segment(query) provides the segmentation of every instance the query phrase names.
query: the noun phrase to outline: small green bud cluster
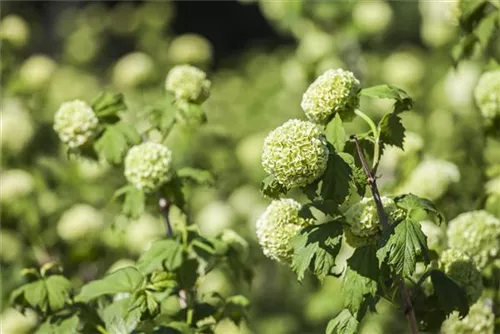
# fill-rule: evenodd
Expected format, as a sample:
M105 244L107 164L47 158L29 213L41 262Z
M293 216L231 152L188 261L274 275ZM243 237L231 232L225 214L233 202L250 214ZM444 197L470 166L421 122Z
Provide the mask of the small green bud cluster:
M360 89L360 84L352 72L346 71L342 69L330 69L317 78L308 88L303 95L301 106L307 117L310 121L322 124L328 123L337 112L345 120L352 118L354 109L358 107L359 101L358 93Z
M448 319L443 324L441 330L443 334L469 334L473 333L488 334L494 334L495 328L495 317L491 307L485 302L485 301L481 300L470 307L468 315L462 319L459 318L458 312L452 313Z
M315 180L323 174L327 166L328 154L328 149L321 129L315 124L307 121L297 120L289 120L275 130L271 131L264 141L264 146L261 160L264 170L269 174L273 175L279 183L286 187L290 188L304 186Z
M461 251L470 255L480 270L482 270L499 258L500 232L500 220L489 213L485 211L480 210L461 214L449 222L449 226L447 232L448 242L450 247Z
M382 231L382 227L378 215L376 206L373 197L365 197L359 202L353 205L345 212L345 216L347 225L344 231L348 243L353 247L359 247L370 244L376 243ZM401 210L396 207L395 203L391 198L383 196L381 198L384 209L391 223L399 219L402 213Z
M57 227L57 232L62 239L69 242L81 239L99 231L104 224L104 217L97 209L87 204L77 204L72 207L63 213L58 222Z
M303 218L298 215L302 205L293 199L281 199L272 201L265 211L258 220L256 224L256 231L259 242L263 250L264 255L279 262L285 263L289 263L292 257L293 251L291 244L292 238L297 235L302 228L312 224L312 220Z
M76 100L63 103L55 115L54 124L54 128L63 143L67 144L71 148L77 148L82 146L88 142L92 137L96 135L99 125L99 121L93 109L86 103L80 100Z
M440 254L440 264L445 273L465 289L469 303L472 304L476 302L482 294L483 286L481 274L471 257L461 251L454 249L449 249Z
M148 142L132 147L128 152L124 160L125 170L124 174L128 181L138 189L147 192L151 192L157 189L171 179L173 173L172 168L172 153L167 147L161 144L152 142Z
M210 79L209 81L205 72L191 65L177 65L170 70L167 76L165 87L167 91L173 94L177 100L199 104L205 101L209 96L209 92L211 85Z
M492 119L500 116L500 70L492 70L494 71L489 71L482 74L478 82L474 92L475 101L483 116L487 119Z

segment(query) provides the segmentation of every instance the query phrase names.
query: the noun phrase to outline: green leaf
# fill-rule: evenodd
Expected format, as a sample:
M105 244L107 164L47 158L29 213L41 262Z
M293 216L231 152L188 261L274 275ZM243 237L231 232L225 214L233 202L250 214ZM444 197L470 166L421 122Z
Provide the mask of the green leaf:
M461 14L459 18L459 22L461 29L470 34L474 29L481 21L487 12L488 6L488 1L459 1L460 10Z
M160 193L172 204L174 204L184 212L186 208L186 202L182 186L182 183L179 177L176 174L170 181L160 188Z
M114 123L119 120L118 113L127 109L126 105L124 101L124 97L122 93L101 92L93 101L90 105L100 120Z
M335 265L335 259L340 249L343 231L341 223L337 221L304 228L299 235L294 238L293 243L294 252L291 267L293 271L297 273L299 282L303 279L305 271L310 268L318 278L322 281L326 276L330 274L331 270Z
M365 246L356 249L351 257L347 261L347 266L342 285L342 290L344 297L344 306L352 313L356 315L366 298L374 297L377 291L377 283L380 271L376 255L376 250L374 246Z
M326 128L325 134L328 141L334 147L337 152L342 152L345 146L346 137L346 133L342 123L342 121L338 113L337 113L333 120L329 122Z
M59 319L54 319L50 318L41 325L35 333L36 334L75 334L80 333L78 329L80 320L76 314L72 316L67 318Z
M326 334L353 334L357 333L357 331L359 324L355 316L353 316L349 310L345 309L334 318L335 319L330 320L327 326L326 330Z
M132 125L121 123L107 126L104 132L99 139L95 142L94 147L98 154L107 161L114 164L118 164L122 162L123 158L130 147L141 142L141 138L140 136Z
M66 302L69 298L71 288L71 282L63 276L59 275L53 275L48 277L44 280L47 291L48 304L51 311L55 311L63 308Z
M278 183L274 177L274 176L270 175L264 179L261 184L261 191L263 195L269 197L269 198L278 199L282 194L286 194L288 191L288 189L282 185Z
M123 214L130 218L135 219L139 218L143 213L145 209L146 196L144 192L138 189L133 186L129 186L125 193L125 197L122 210Z
M425 263L429 263L427 243L426 237L421 230L420 223L414 221L410 218L406 218L405 220L399 223L396 227L392 226L388 232L384 234L381 244L382 246L378 249L377 254L380 263L386 261L389 266L397 273L409 278L414 272L418 257L423 257Z
M349 194L350 189L349 184L351 180L352 172L351 168L348 162L350 155L346 153L337 153L332 150L331 149L326 170L322 178L322 183L320 192L321 196L324 200L331 200L337 204L341 204Z
M163 330L159 333L166 334L195 334L195 330L188 325L187 323L183 322L172 322L161 329Z
M394 99L395 101L393 113L397 115L402 112L411 109L413 105L413 101L409 95L403 90L399 88L389 85L379 85L363 89L360 92L361 95L374 98L383 98Z
M455 67L459 61L470 58L474 52L476 46L478 41L478 37L473 34L469 34L461 38L459 42L455 45L453 47L451 52Z
M475 31L475 34L478 38L478 40L485 49L488 46L491 39L499 28L499 23L500 17L497 10L484 17L480 23Z
M103 309L99 310L100 317L101 317L105 324L107 332L111 334L126 333L132 333L139 323L142 314L140 308L131 309L132 298L125 298L113 302Z
M170 272L180 267L183 261L183 246L171 238L166 240L161 240L154 243L152 245L138 260L137 267L140 272L144 274L148 274L160 268L164 265Z
M53 312L57 311L63 308L70 295L71 288L71 284L64 276L58 275L53 275L46 278L30 283L24 285L12 292L11 297L11 302L16 304L27 305L36 309L39 309L44 312L52 311Z
M432 270L430 274L434 289L434 293L437 297L443 311L448 315L454 311L458 311L461 318L466 316L469 311L469 307L466 293L455 281L439 270Z
M380 142L381 146L388 145L396 146L400 148L403 148L404 139L405 135L405 129L403 125L400 117L395 113L388 113L382 118L378 125L380 136Z
M123 292L127 292L131 293L140 285L143 280L143 276L138 270L133 267L125 267L127 268L120 269L105 276L101 279L90 282L83 286L79 294L75 299L82 302L86 302L104 295L115 294Z
M188 167L183 168L178 170L177 174L181 181L190 181L196 184L201 185L214 186L215 182L214 178L211 172L209 171Z
M427 214L431 214L435 215L438 219L440 223L444 220L444 216L437 208L432 201L428 200L429 199L422 198L412 194L405 194L397 196L394 200L397 206L405 210L406 210L408 216L411 216L413 210L424 210Z
M250 304L249 300L245 297L241 295L233 295L235 296L228 297L225 301L222 317L227 318L237 325L239 325L241 321L246 318L246 313L248 308Z

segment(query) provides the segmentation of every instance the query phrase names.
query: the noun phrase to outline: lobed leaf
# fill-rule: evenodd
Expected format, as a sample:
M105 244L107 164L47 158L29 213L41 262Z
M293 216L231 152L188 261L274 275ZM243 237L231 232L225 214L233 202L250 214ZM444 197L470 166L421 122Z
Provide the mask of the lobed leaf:
M94 148L100 157L113 164L118 164L122 162L125 155L129 148L133 145L139 144L142 141L140 136L132 125L121 123L107 126L104 132L94 144Z
M338 113L337 113L333 119L333 120L329 122L327 126L325 131L326 137L329 143L334 147L337 152L342 152L345 146L346 138L346 133L342 123L342 121Z
M469 306L466 292L456 282L441 271L437 270L432 270L430 274L434 289L434 293L437 297L438 301L446 315L450 314L455 310L459 312L460 318L465 317L469 311Z
M395 100L394 108L393 113L397 115L398 114L404 111L409 110L413 107L413 101L411 98L404 90L391 85L384 84L366 88L361 90L360 93L361 95L374 98L386 98Z
M184 251L183 246L176 241L171 239L161 240L154 243L152 245L138 260L137 265L138 270L143 274L148 274L160 268L164 265L170 272L180 267L183 261L183 255Z
M326 334L353 334L357 333L357 331L359 324L358 320L351 313L348 309L343 309L334 319L330 320L327 326L326 330Z
M427 199L419 197L413 194L404 194L395 197L394 200L397 206L405 210L406 210L408 216L411 216L412 211L417 210L424 210L427 214L431 214L435 215L438 219L440 223L444 221L444 217L442 213L436 207L433 202Z

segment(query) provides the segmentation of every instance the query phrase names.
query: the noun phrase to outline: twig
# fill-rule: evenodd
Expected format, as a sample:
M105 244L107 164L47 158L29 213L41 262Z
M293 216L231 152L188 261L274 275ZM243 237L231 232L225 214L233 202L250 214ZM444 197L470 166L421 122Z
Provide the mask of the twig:
M382 226L383 231L387 231L389 227L388 219L384 209L378 188L376 183L376 179L368 167L361 150L356 135L354 139L358 156L360 160L369 185L372 193L377 210L378 216ZM395 278L399 286L404 306L404 313L409 325L412 334L418 334L418 327L411 298L403 279L398 274Z
M173 235L173 231L169 217L170 203L167 199L163 197L159 191L158 192L158 203L160 210L161 213L166 225L167 231L167 237L169 237Z

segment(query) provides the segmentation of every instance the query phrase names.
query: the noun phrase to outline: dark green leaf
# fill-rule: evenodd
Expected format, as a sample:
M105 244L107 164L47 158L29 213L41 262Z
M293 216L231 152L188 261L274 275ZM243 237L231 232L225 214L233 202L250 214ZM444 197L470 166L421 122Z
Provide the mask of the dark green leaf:
M352 313L357 314L360 308L363 304L366 298L375 296L377 289L377 283L380 270L376 256L376 249L372 246L365 246L356 249L351 257L347 261L347 266L342 285L342 290L344 297L344 306Z
M454 311L458 311L461 318L466 316L469 311L468 299L466 293L454 280L450 278L444 273L438 270L432 270L430 275L432 283L433 283L434 291L443 310L448 315Z
M342 123L342 121L338 113L337 113L333 120L329 122L326 128L325 134L328 141L334 147L337 152L342 152L344 148L346 139L346 133Z
M420 227L420 223L416 222L409 218L406 219L395 226L395 229L393 225L388 232L384 234L380 247L377 252L377 256L381 264L384 260L396 273L408 277L414 273L418 257L423 257L425 263L429 263L428 255L427 240Z
M139 308L131 309L132 298L126 298L115 301L99 312L101 317L105 324L106 330L110 333L132 333L139 323L141 316L141 311Z
M133 293L143 280L143 276L138 270L133 267L125 267L127 268L120 269L105 276L101 279L89 282L81 288L79 295L75 298L77 301L86 302L104 295L115 294L123 292Z
M478 40L485 49L488 46L491 39L498 30L499 28L499 23L500 17L497 10L484 17L479 25L475 31L475 34L478 38Z
M67 318L59 319L54 319L50 318L41 325L35 333L36 334L75 334L80 333L78 330L80 320L76 314L72 316Z
M160 193L172 204L174 204L183 211L185 211L186 203L181 181L178 176L173 176L175 177L171 180L160 189Z
M144 192L132 186L129 186L126 192L122 210L125 215L133 219L137 219L144 213L145 207L146 196Z
M117 164L121 163L126 153L131 146L140 143L141 139L134 127L130 125L122 123L107 126L104 132L99 139L95 142L94 147L100 156L110 163Z
M160 333L164 334L195 334L195 330L188 325L187 323L183 322L171 322L162 329L166 329Z
M119 120L118 115L117 117L118 112L126 110L127 108L125 103L123 94L119 93L102 92L94 99L91 105L92 108L98 117L102 121L110 121L114 123Z
M180 267L183 261L183 246L171 238L166 240L161 240L154 243L152 245L138 260L137 267L141 273L148 274L160 268L164 265L168 270L172 271Z
M303 279L305 271L310 268L321 281L330 273L335 264L335 259L340 249L342 236L342 226L340 222L335 221L319 225L307 227L302 230L299 235L294 238L293 243L294 251L291 268L297 274L299 282Z
M329 156L329 158L326 170L322 178L322 182L320 194L324 200L330 200L339 205L344 202L344 201L349 194L349 184L352 175L352 171L348 161L349 154L345 153L337 153L331 150Z
M470 34L474 29L481 21L485 15L487 11L488 7L488 2L483 0L477 1L459 1L460 10L461 14L459 18L459 22L461 29Z
M176 269L177 278L180 287L186 289L191 289L194 285L198 277L198 269L199 263L197 259L189 259L182 261L180 267Z
M280 195L288 193L288 189L282 185L278 183L274 177L274 176L270 175L264 179L261 184L261 192L266 196L270 198L276 199L280 197Z
M178 177L183 181L190 181L196 183L194 184L212 186L215 182L214 178L211 172L204 170L189 167L185 167L178 170L177 173Z
M395 113L389 113L384 115L384 116L378 125L380 136L380 146L389 145L396 146L400 148L403 148L404 139L405 135L405 129L401 122L401 118Z
M399 88L389 85L379 85L371 87L360 90L360 94L362 95L374 98L386 98L395 100L394 109L393 113L398 114L401 112L411 109L413 105L413 101L409 95L403 90Z
M241 321L246 318L246 312L250 304L249 300L245 297L241 295L233 295L235 296L228 297L225 301L225 305L223 311L223 317L227 318L233 322L237 325L239 325Z
M335 319L330 320L327 326L326 330L326 334L353 334L357 333L357 331L359 324L355 316L353 316L349 310L345 309L334 318Z
M433 214L438 218L440 223L444 220L444 216L442 214L437 208L432 201L417 196L412 194L405 194L397 196L394 200L397 206L407 211L407 215L410 217L413 210L423 210L429 214Z

